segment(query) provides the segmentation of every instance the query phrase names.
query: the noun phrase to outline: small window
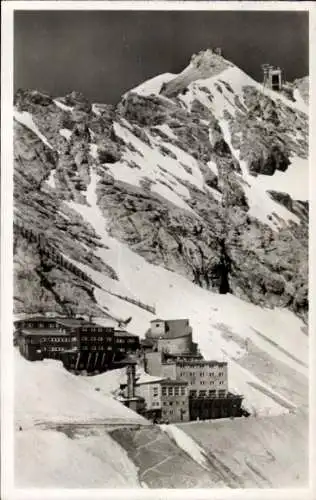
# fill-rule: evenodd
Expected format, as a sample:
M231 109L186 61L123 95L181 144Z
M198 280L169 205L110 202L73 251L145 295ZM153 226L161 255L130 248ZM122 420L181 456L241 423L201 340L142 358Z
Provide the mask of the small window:
M174 402L170 401L169 404L171 406L174 404L172 403Z
M185 395L185 387L181 387L181 395Z
M171 396L173 395L173 387L168 387L168 395Z
M162 387L162 395L166 396L167 394L167 388L166 387Z
M175 394L176 396L179 395L180 392L179 391L180 388L179 387L175 387Z
M98 338L99 341L102 341L103 339L102 335L101 337L100 335Z
M158 396L158 388L159 387L155 386L153 388L153 396L156 397Z

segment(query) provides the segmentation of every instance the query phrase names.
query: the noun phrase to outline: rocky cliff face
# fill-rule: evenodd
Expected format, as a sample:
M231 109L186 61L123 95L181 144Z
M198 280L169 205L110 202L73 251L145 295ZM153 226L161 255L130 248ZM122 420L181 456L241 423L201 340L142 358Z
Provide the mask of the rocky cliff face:
M208 51L195 57L179 76L166 75L145 83L125 94L116 107L89 103L82 95L74 92L59 100L32 90L19 91L15 98L15 308L18 313L54 309L65 312L112 312L99 304L96 291L101 286L90 278L100 272L107 284L121 280L102 239L102 231L152 263L183 275L201 287L223 294L230 293L264 307L286 307L306 321L308 308L307 278L308 274L308 197L301 187L307 185L308 115L303 103L265 89L228 61ZM86 213L97 209L102 228L99 235ZM91 205L91 186L95 180L95 207ZM91 271L89 281L82 270ZM42 253L47 245L51 251Z

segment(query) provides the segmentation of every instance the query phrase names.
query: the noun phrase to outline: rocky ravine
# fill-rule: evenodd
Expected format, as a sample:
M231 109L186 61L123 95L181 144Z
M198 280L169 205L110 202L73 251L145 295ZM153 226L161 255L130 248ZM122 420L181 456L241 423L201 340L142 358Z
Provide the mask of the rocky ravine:
M293 175L303 176L308 153L308 116L303 104L267 90L225 59L207 51L193 58L181 75L162 75L125 94L116 106L91 104L81 94L74 92L63 98L56 99L34 90L20 90L15 97L15 159L14 178L15 216L15 312L37 312L55 309L61 312L99 312L101 308L96 299L94 284L78 271L76 263L84 264L113 280L118 280L117 272L96 254L104 245L92 227L71 206L71 202L87 205L86 193L93 173L97 175L97 197L109 234L149 261L181 274L200 286L219 293L229 292L254 304L289 308L306 322L308 309L308 200L293 193Z

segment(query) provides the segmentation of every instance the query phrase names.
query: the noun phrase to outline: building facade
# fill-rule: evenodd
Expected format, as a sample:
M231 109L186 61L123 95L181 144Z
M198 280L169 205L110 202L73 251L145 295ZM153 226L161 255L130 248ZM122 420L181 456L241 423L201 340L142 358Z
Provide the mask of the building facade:
M186 382L160 378L136 383L136 395L144 398L146 405L146 417L152 419L162 419L163 421L174 422L189 421L189 400L187 386Z
M200 356L173 356L158 351L145 354L146 364L146 371L151 375L156 376L167 377L171 379L183 381L187 382L188 386L189 395L196 396L226 397L228 390L228 373L227 362L221 362L213 360L205 360Z
M168 320L156 319L151 321L150 328L146 333L146 339L150 341L154 344L154 350L156 350L172 354L191 353L197 353L197 344L194 343L192 339L192 329L187 319Z
M225 397L192 396L189 396L189 407L190 421L195 420L203 420L245 416L249 416L249 413L242 409L242 396L228 393Z
M282 75L282 71L280 67L275 67L271 65L267 64L263 64L265 65L262 65L263 73L263 80L264 86L265 86L273 90L278 91L282 89L283 82Z
M114 367L124 359L127 353L136 351L139 347L139 337L122 330L117 331L112 327L102 326L87 320L72 318L57 318L37 317L15 322L16 333L15 338L22 355L32 361L47 358L52 358L61 360L67 369L78 371L85 370L89 372L106 370Z
M161 384L162 412L162 419L167 421L171 423L174 422L189 421L190 416L189 413L189 397L187 383L183 381L177 380L165 379Z

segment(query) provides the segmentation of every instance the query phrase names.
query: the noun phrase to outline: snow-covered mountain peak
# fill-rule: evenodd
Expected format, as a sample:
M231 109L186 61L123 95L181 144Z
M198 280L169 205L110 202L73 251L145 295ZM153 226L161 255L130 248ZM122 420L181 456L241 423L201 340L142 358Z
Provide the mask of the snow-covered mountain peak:
M232 360L232 373L237 389L256 402L256 407L278 412L280 406L271 395L277 384L272 376L270 389L263 387L256 393L259 382L253 376L254 368L244 371L238 367L239 359L249 359L244 347L246 335L254 341L255 361L264 365L267 353L297 372L305 372L307 338L302 329L308 313L308 116L305 103L267 89L219 55L207 51L195 57L180 75L165 73L145 82L124 95L118 105L92 104L76 91L57 99L33 91L20 92L16 101L15 122L15 312L55 310L59 313L91 313L121 321L132 315L131 330L142 336L154 314L163 317L189 317L203 353L207 356L226 356ZM305 349L297 355L296 338Z
M219 74L227 68L233 66L229 61L225 60L222 56L217 54L213 50L209 49L192 56L190 63L182 72L173 79L162 85L161 94L167 97L174 97L184 92L190 83L200 80L209 78Z

